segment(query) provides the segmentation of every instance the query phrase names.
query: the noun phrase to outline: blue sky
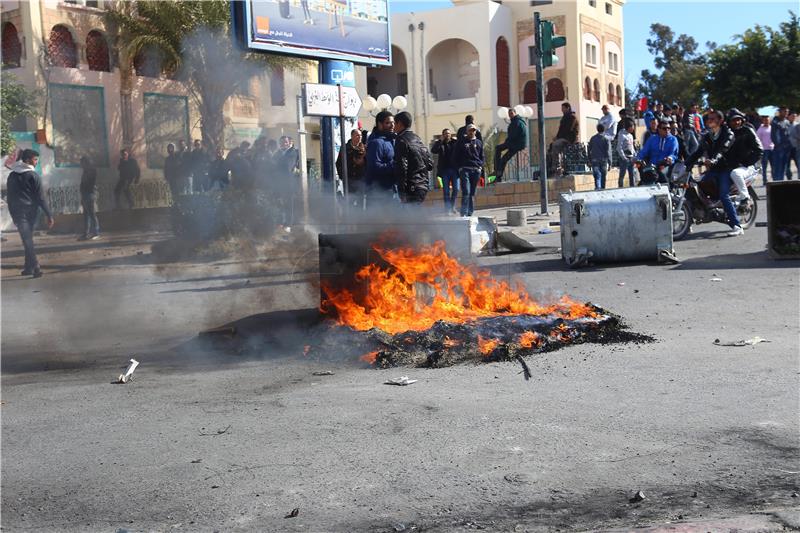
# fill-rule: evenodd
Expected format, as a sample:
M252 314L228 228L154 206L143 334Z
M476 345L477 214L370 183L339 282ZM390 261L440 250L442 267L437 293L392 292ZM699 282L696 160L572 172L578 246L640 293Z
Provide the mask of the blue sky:
M800 11L798 1L770 0L674 0L667 2L660 0L628 0L624 8L625 85L632 89L636 86L640 73L644 69L654 70L652 57L647 50L645 43L649 36L649 27L654 21L668 25L677 34L684 33L693 37L701 44L701 50L705 50L704 44L708 41L724 44L731 42L733 36L757 24L775 27L787 20L789 10ZM393 12L421 11L446 7L452 4L449 0L408 1L403 0L391 0L390 5Z

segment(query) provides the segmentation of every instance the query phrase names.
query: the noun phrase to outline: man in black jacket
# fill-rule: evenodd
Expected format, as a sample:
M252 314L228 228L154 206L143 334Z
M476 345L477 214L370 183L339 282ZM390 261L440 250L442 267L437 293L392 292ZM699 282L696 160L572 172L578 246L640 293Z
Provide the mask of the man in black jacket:
M467 137L467 127L470 125L474 125L475 121L473 115L466 115L465 120L465 125L461 127L457 130L456 137L455 141L460 141ZM476 138L482 141L482 136L480 130L476 129Z
M735 107L728 111L728 123L733 132L735 139L733 144L726 157L731 169L731 179L738 191L738 200L743 201L749 201L749 195L746 184L747 177L758 174L755 164L760 161L763 154L763 147L750 123L746 121L746 116Z
M731 180L730 175L730 167L726 157L734 143L735 138L733 132L726 126L723 113L718 110L710 112L705 123L707 128L700 140L698 149L687 159L686 166L690 169L699 162L707 168L702 181L714 180L717 185L718 194L728 218L728 222L732 229L728 236L736 236L744 234L736 210L730 197Z
M33 234L40 207L47 217L48 228L52 228L55 223L45 197L41 181L35 170L39 157L39 153L30 149L24 149L20 158L13 167L7 179L7 200L9 212L19 232L25 252L25 264L21 275L31 275L35 278L41 277L42 273L35 252Z
M119 179L114 191L117 208L121 207L120 196L124 195L130 208L134 208L134 202L131 190L132 185L139 182L140 178L140 169L138 163L131 155L129 149L123 149L120 154L120 160L118 165Z
M396 182L398 186L398 192L403 203L422 204L429 189L429 173L433 168L432 157L427 147L422 141L410 128L412 124L412 118L409 112L400 112L395 117L395 131L397 135L394 148L394 173Z
M505 142L498 144L495 148L495 155L494 159L496 182L501 182L506 165L516 154L525 149L527 142L527 126L522 117L518 116L515 110L512 108L508 110L508 116L510 121ZM505 154L501 153L505 150Z
M461 216L468 217L472 216L474 209L474 198L480 177L485 161L482 141L476 138L477 128L471 124L466 126L467 134L465 138L458 141L454 154L454 161L458 168L462 191Z
M457 144L462 138L454 139L450 129L446 128L442 132L441 138L434 143L431 152L438 155L437 168L437 174L442 180L444 202L446 214L450 212L454 209L455 202L459 189L459 183L458 168L455 164L453 158L453 153Z
M577 142L579 133L579 123L568 101L561 104L562 116L556 137L549 147L549 154L555 164L556 176L561 176L566 175L566 164L564 156L567 147Z

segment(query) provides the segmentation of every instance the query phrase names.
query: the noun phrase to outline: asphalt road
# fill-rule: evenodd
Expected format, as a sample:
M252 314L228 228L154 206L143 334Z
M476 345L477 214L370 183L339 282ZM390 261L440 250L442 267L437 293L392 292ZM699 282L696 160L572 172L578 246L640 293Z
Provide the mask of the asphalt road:
M518 364L498 363L437 369L375 370L336 356L336 345L322 362L273 346L263 346L256 357L209 351L191 340L199 330L256 314L316 306L314 275L301 244L288 254L195 264L157 265L148 246L166 235L119 235L86 245L61 237L42 237L46 276L38 281L19 278L18 238L11 235L2 252L2 527L9 531L467 531L609 530L672 526L705 531L769 531L800 526L796 497L800 489L798 326L800 322L800 262L773 261L765 255L766 228L754 228L739 238L725 238L722 225L708 225L676 245L681 265L627 264L568 270L546 246L558 246L558 233L535 237L543 252L480 259L498 276L519 276L532 293L546 296L567 293L621 315L632 330L657 337L653 344L581 345L529 358L533 380L523 381ZM111 384L132 355L141 362L132 384ZM759 335L771 342L745 347L716 347L713 340L738 340ZM403 374L420 381L408 387L385 386L381 382ZM646 494L643 502L628 502L638 489ZM335 375L313 376L324 369ZM298 507L297 517L283 518Z

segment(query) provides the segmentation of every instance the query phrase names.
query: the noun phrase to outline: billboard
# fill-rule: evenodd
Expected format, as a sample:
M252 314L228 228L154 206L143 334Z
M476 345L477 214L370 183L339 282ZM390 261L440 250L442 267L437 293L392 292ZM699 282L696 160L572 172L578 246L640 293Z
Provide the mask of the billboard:
M336 59L371 65L391 65L391 55L388 0L234 0L232 3L234 30L241 43L247 48L253 50L302 56L319 59Z

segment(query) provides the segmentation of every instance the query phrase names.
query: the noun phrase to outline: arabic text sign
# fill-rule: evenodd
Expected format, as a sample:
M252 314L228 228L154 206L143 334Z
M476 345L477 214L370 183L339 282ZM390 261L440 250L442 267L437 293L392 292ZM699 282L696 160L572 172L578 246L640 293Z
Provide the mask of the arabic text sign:
M340 116L351 117L357 116L362 104L362 102L355 88L351 87L341 87L343 113L340 113L339 91L340 89L337 85L305 83L304 86L304 98L305 114L312 116L329 116L336 117Z

